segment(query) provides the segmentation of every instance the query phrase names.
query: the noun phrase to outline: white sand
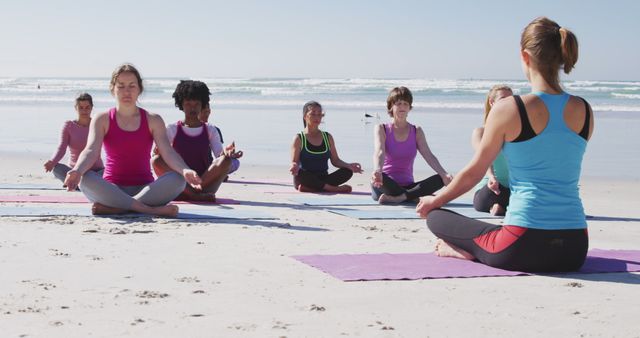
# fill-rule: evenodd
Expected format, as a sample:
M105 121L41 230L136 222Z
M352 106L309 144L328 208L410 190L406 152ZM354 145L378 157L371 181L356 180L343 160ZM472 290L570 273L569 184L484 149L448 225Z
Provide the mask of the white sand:
M0 219L0 337L211 337L244 336L268 337L405 336L410 337L471 336L498 336L639 337L637 318L640 311L640 275L623 273L552 277L538 276L375 282L343 282L288 257L297 254L430 252L435 239L421 220L361 221L298 205L287 200L291 195L264 191L293 191L287 186L224 184L218 196L242 200L241 208L255 208L279 217L273 221L181 221L162 219L117 219L74 217L23 218L6 216ZM585 179L582 184L582 196L588 214L600 217L590 221L591 248L614 249L640 249L639 180ZM0 154L3 167L0 182L50 183L54 181L41 170L42 156L5 154ZM244 165L234 179L290 182L287 169ZM367 191L368 173L355 177L355 190ZM34 191L5 191L1 194L28 194Z

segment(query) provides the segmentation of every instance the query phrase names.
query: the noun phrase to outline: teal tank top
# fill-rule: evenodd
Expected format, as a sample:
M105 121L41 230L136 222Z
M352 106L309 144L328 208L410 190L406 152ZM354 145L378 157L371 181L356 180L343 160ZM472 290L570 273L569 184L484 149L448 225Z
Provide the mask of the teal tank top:
M579 229L587 227L584 211L579 194L578 186L581 170L581 165L587 141L565 125L563 112L570 96L566 93L555 95L541 93L533 93L543 101L549 113L549 120L546 127L535 137L521 142L505 142L502 150L507 160L509 171L510 197L509 206L503 224L548 230Z
M506 159L502 151L497 155L497 156L493 163L492 163L494 174L498 180L501 185L508 188L509 186L509 173ZM487 185L488 181L488 177L486 176L476 185L475 190L478 190L482 188Z

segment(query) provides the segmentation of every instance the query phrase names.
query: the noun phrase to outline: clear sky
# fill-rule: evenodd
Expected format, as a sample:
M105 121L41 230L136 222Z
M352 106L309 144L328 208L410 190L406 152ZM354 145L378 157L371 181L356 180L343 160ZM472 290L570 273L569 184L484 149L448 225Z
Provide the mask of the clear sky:
M150 1L146 0L75 1L63 0L47 1L3 1L0 13L0 77L26 76L35 77L108 77L117 64L128 62L135 64L145 77L266 77L379 78L522 79L518 51L521 30L535 17L545 15L575 32L580 44L580 56L577 67L567 79L584 80L640 80L640 1L547 0L527 1L452 0L426 1L273 0L269 1L209 0Z

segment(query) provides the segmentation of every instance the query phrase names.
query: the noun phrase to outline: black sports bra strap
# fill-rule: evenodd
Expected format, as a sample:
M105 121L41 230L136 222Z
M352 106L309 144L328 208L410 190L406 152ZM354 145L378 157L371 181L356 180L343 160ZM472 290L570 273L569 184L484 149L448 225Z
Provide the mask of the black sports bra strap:
M527 112L524 103L519 95L513 95L514 98L518 107L521 123L521 131L517 138L511 142L520 142L525 141L532 138L536 136L536 134L532 127L528 118Z
M579 136L583 137L586 141L588 139L590 126L591 108L587 101L583 98L581 97L577 97L580 99L584 102L585 108L585 121L582 129L579 133Z

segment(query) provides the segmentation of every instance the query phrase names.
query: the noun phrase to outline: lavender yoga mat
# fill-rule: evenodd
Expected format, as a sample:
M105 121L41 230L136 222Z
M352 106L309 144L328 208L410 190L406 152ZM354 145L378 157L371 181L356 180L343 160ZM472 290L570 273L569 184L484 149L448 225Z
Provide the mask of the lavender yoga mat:
M503 276L534 275L530 273L498 269L483 264L470 261L452 258L439 257L432 253L418 253L416 254L355 254L291 256L296 260L311 266L344 281L402 280L482 277ZM608 250L592 249L589 253L584 265L579 271L574 273L640 272L640 250Z
M0 195L0 202L21 203L89 203L89 200L84 195L77 193L71 192L64 195ZM241 204L237 201L232 199L216 198L216 203L208 202L197 202L175 201L171 203L179 204Z

